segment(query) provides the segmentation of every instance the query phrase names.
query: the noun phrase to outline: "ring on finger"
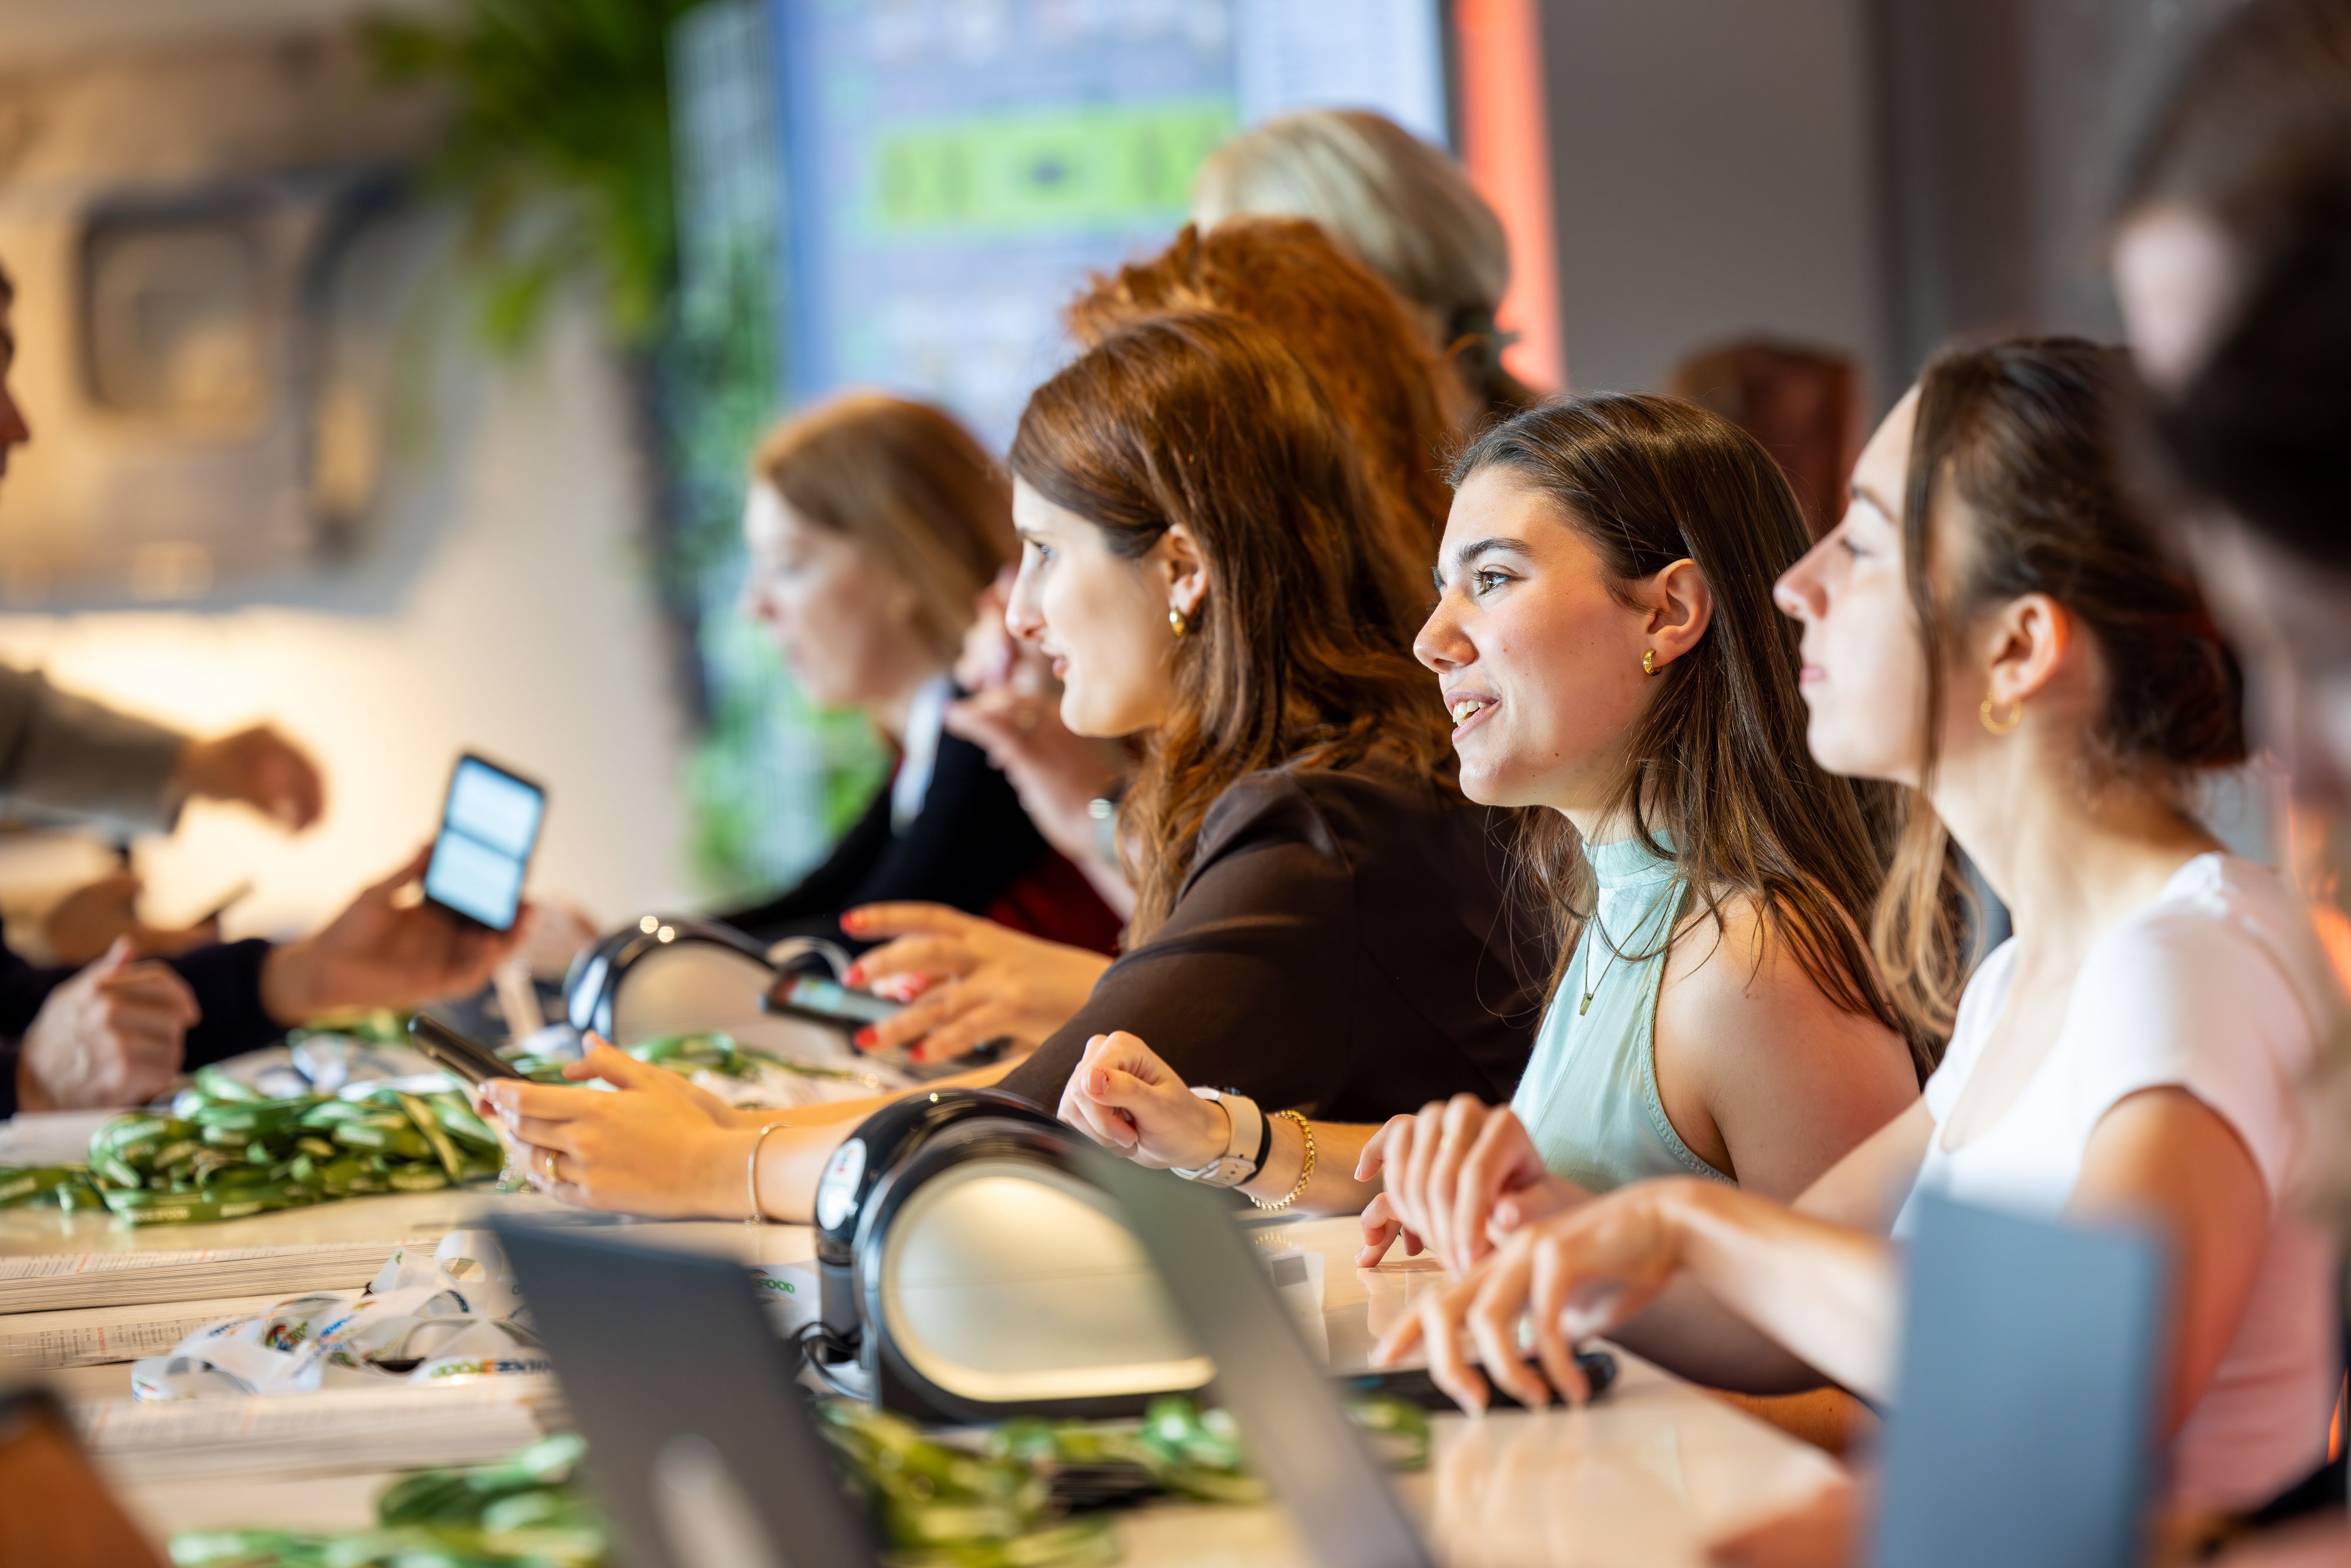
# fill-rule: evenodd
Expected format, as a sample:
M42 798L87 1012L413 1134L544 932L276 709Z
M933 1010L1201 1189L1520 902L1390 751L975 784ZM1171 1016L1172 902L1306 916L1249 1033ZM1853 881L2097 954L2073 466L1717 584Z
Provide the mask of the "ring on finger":
M539 1173L549 1185L559 1184L558 1170L559 1152L552 1149L541 1148L538 1163Z

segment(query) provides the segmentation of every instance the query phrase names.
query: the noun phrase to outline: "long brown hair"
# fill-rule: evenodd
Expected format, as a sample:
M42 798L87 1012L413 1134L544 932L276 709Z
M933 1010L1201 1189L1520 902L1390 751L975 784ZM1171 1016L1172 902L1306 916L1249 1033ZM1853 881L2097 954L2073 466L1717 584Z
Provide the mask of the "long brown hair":
M1070 331L1084 346L1144 316L1173 309L1216 309L1246 319L1270 331L1304 364L1356 440L1378 517L1389 531L1390 546L1417 589L1427 576L1451 502L1443 470L1454 439L1441 407L1438 377L1447 373L1389 286L1374 272L1343 251L1319 225L1301 218L1252 216L1229 219L1205 235L1188 225L1160 255L1096 277L1065 312Z
M2195 770L2232 765L2245 758L2241 676L2189 576L2171 564L2145 520L2117 456L2116 433L2134 384L2124 351L2061 336L1943 350L1924 367L1903 499L1906 572L1927 666L1928 695L1920 718L1922 787L1934 780L1952 640L1988 607L2028 594L2047 594L2078 620L2101 649L2107 686L2104 708L2089 737L2095 784L2120 778L2175 791ZM1893 868L1872 925L1872 941L1888 985L1911 1014L1948 1031L1967 975L1958 865L1947 830L1920 792L1907 790ZM1965 507L1964 542L1935 550L1955 500Z
M1210 586L1174 657L1176 698L1170 717L1148 738L1122 813L1125 853L1138 899L1127 942L1140 943L1168 915L1191 866L1202 822L1218 797L1247 773L1284 765L1342 768L1380 764L1449 789L1450 743L1433 686L1408 653L1419 616L1364 520L1369 503L1353 444L1305 369L1269 331L1221 312L1187 312L1148 318L1111 335L1037 389L1024 412L1009 455L1012 472L1049 500L1102 528L1115 553L1136 559L1180 523L1206 559Z
M1677 863L1719 933L1725 900L1749 895L1816 987L1839 1006L1905 1034L1922 1077L1932 1066L1938 1043L1907 1019L1877 977L1862 926L1879 890L1884 863L1857 787L1823 770L1809 756L1796 631L1771 603L1772 584L1809 547L1807 525L1787 480L1757 440L1728 421L1689 403L1649 395L1611 394L1554 402L1498 425L1469 448L1455 469L1455 482L1499 467L1548 498L1595 549L1617 591L1686 558L1696 563L1713 596L1713 616L1695 648L1660 671L1654 697L1633 730L1612 808L1628 812L1636 838ZM1573 825L1558 812L1527 813L1520 859L1558 925L1553 989L1592 904L1588 870Z
M776 425L762 440L752 457L752 472L808 523L849 537L906 583L915 598L916 632L940 659L952 661L974 617L976 597L1018 553L1007 479L977 438L948 413L930 404L877 393L854 393L837 398Z

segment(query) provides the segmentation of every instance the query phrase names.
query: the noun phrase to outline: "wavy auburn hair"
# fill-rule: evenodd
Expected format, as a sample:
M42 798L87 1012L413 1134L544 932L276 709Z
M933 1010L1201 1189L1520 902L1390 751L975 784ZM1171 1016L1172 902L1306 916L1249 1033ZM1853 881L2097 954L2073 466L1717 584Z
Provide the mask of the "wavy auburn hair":
M1724 902L1748 895L1823 995L1906 1036L1921 1078L1933 1067L1938 1042L1910 1023L1880 980L1863 928L1881 886L1885 863L1863 789L1812 760L1799 680L1798 632L1771 602L1772 584L1810 547L1809 528L1787 479L1754 436L1698 405L1646 394L1612 394L1557 401L1516 416L1475 442L1455 468L1455 484L1498 468L1548 499L1596 551L1616 591L1687 558L1698 566L1714 599L1711 621L1693 650L1658 671L1653 697L1629 735L1613 805L1629 814L1635 837L1679 868L1719 933ZM1557 925L1554 990L1593 902L1589 872L1573 827L1555 810L1524 815L1520 862Z
M1166 918L1191 868L1203 821L1219 796L1247 773L1282 766L1337 768L1378 766L1449 790L1453 767L1447 729L1432 685L1409 653L1420 608L1365 520L1371 507L1353 444L1303 365L1268 330L1221 312L1153 316L1112 334L1037 389L1024 412L1008 458L1013 474L1050 501L1102 528L1114 553L1137 560L1180 523L1205 559L1208 586L1189 633L1173 647L1174 709L1149 737L1123 811L1123 852L1138 896L1127 942L1139 944Z
M1161 255L1096 277L1065 312L1071 335L1088 347L1144 316L1173 310L1220 310L1247 319L1272 332L1308 370L1355 439L1379 518L1389 531L1389 546L1418 589L1434 559L1451 500L1443 473L1455 442L1442 408L1439 377L1449 375L1396 295L1378 274L1343 251L1317 224L1302 218L1244 216L1228 219L1206 234L1187 225Z

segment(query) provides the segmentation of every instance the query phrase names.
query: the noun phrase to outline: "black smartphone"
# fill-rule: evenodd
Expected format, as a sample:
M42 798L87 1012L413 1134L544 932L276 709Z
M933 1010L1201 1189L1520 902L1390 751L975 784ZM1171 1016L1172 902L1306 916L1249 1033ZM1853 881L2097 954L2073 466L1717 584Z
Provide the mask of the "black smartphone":
M472 1087L496 1078L518 1079L525 1076L488 1048L459 1033L427 1014L420 1012L413 1017L409 1027L410 1040L418 1051Z
M1395 1398L1436 1412L1458 1409L1453 1398L1436 1384L1425 1366L1356 1375L1338 1380L1343 1392L1356 1396L1380 1396ZM1574 1359L1589 1383L1592 1397L1596 1400L1605 1395L1616 1379L1619 1365L1614 1354L1604 1350L1578 1351ZM1520 1407L1518 1400L1489 1377L1490 1405L1497 1407Z
M852 1032L893 1016L903 1004L848 988L828 977L811 973L786 973L761 998L764 1010L798 1017Z
M501 933L511 928L518 912L526 873L541 827L547 793L538 784L475 755L459 757L446 793L443 821L423 883L425 901L463 921Z

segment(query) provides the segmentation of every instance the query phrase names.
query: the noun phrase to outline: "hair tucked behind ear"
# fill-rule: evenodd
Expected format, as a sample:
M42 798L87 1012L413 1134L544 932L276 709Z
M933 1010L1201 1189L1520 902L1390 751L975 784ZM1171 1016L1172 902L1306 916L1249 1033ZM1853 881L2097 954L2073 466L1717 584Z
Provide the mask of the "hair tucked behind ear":
M1659 671L1656 695L1631 736L1616 799L1639 837L1677 862L1719 930L1724 901L1747 894L1816 987L1840 1006L1906 1034L1921 1077L1933 1066L1937 1040L1911 1024L1880 984L1861 928L1880 887L1883 863L1860 788L1813 763L1807 747L1796 630L1771 604L1772 584L1808 549L1809 533L1788 481L1753 436L1696 405L1652 396L1608 395L1557 402L1520 415L1480 437L1456 466L1456 486L1479 472L1500 468L1557 504L1560 517L1593 545L1617 591L1684 559L1696 562L1714 599L1713 616L1695 648ZM1545 810L1527 816L1522 861L1559 924L1559 965L1590 905L1584 859L1565 817Z
M2233 765L2246 757L2241 674L2188 574L2170 564L2139 512L2117 457L2116 434L2132 383L2124 352L2073 338L2048 338L1943 350L1923 370L1904 502L1905 562L1928 668L1928 700L1921 715L1922 782L1932 783L1946 703L1975 704L1976 694L1945 689L1952 638L1991 607L2029 594L2048 595L2078 621L2101 650L2107 685L2104 707L2087 739L2101 775L2175 789L2196 770ZM1957 862L1946 829L1921 795L1908 791L1892 872L1871 927L1880 966L1907 1009L1947 1030L1966 977ZM1948 539L1956 504L1964 508L1963 539ZM1946 560L1955 578L1938 596L1935 568Z
M1290 764L1341 768L1376 763L1448 789L1453 770L1448 732L1434 685L1408 653L1424 595L1408 583L1374 526L1353 445L1303 366L1267 330L1221 312L1190 312L1152 317L1109 336L1037 390L1023 414L1008 459L1014 474L1049 500L1102 528L1114 553L1139 559L1175 525L1183 525L1207 564L1209 586L1190 633L1174 645L1175 709L1150 737L1122 814L1123 844L1138 895L1128 943L1144 939L1170 912L1195 857L1201 824L1217 799L1246 773Z

